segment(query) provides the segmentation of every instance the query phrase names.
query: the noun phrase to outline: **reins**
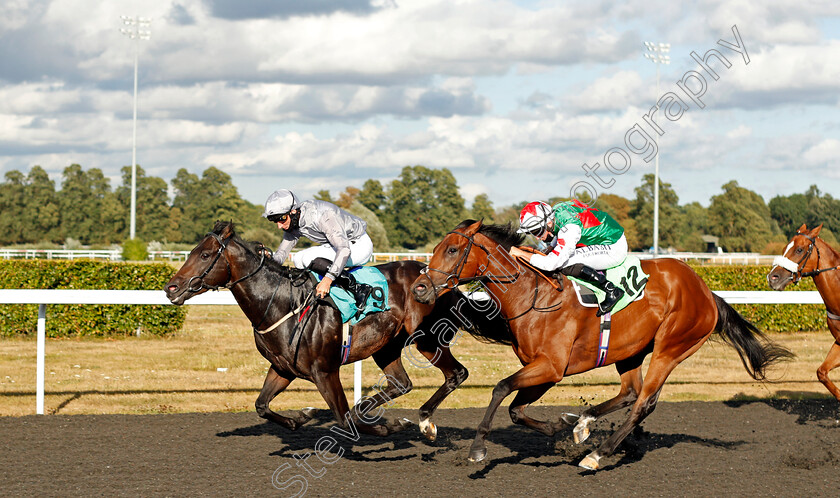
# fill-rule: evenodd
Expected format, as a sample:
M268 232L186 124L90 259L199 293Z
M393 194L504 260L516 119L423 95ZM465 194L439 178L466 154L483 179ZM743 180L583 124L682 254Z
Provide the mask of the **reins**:
M468 243L451 272L429 267L428 266L421 271L429 280L436 295L443 290L450 289L466 283L491 281L497 284L511 284L516 283L522 272L519 263L521 262L535 273L535 281L534 294L530 307L523 312L511 318L501 317L506 321L510 322L525 315L531 311L544 312L554 311L562 306L562 301L543 308L537 307L539 291L539 275L548 280L555 290L562 290L562 285L556 285L529 263L518 258L513 261L516 266L516 272L502 275L496 275L488 273L477 274L472 277L463 278L459 275L463 270L470 252L473 246L480 248L486 253L489 261L494 259L488 249L474 240L474 235L470 236L457 231L452 231L447 234L456 234L467 239ZM431 271L437 272L446 276L443 286L438 287L427 273ZM449 284L454 280L454 285ZM489 269L489 265L484 269Z

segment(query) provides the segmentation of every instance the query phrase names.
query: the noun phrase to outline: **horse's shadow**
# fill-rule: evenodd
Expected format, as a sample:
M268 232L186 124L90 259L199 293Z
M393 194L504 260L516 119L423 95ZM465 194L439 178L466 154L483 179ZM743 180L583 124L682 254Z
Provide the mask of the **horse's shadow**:
M421 436L416 426L383 438L361 434L353 438L346 432L333 429L339 427L329 410L318 410L312 420L299 430L293 432L267 421L250 426L218 433L218 437L274 436L285 445L269 454L273 456L287 457L313 451L319 441L326 437L333 438L344 451L342 457L352 461L369 462L400 461L418 459L424 462L442 462L457 466L470 466L476 469L467 476L472 479L482 479L500 465L515 464L548 468L568 466L576 467L582 458L594 449L598 443L611 435L613 430L593 428L589 443L575 444L572 439L571 428L552 437L545 437L523 427L515 426L499 427L488 435L488 442L506 448L510 455L489 459L481 463L468 462L468 449L475 435L475 428L438 426L438 439L431 443ZM614 455L621 457L614 463L606 466L601 471L606 471L641 460L645 454L661 448L670 448L681 443L688 443L730 449L745 444L740 441L726 441L681 434L650 433L638 427L619 446Z
M734 400L723 402L726 406L735 408L756 403L764 404L776 410L796 416L796 423L801 425L814 424L825 425L833 428L838 427L837 421L840 417L840 405L835 398L828 396L821 398L812 398L802 399L803 397L813 395L813 393L781 391L777 394L793 399Z

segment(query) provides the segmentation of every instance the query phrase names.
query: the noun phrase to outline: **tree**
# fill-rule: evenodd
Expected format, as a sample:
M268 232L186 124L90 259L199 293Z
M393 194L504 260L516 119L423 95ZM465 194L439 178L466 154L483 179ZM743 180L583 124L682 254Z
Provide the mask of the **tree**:
M60 241L60 211L54 182L43 168L37 165L32 168L27 176L26 203L24 216L29 226L30 233L29 242L47 241Z
M77 239L84 244L106 244L119 240L128 220L125 211L111 190L109 182L100 169L92 168L86 172L76 163L64 169L62 187L57 196L61 214L61 236Z
M389 238L393 244L412 249L422 246L441 237L459 223L465 216L464 200L458 192L457 184L453 175L448 169L435 170L419 166L403 168L400 177L392 181L388 193L388 206L383 221L388 231Z
M255 211L255 206L241 199L236 188L232 183L229 175L213 166L203 172L201 179L181 168L171 182L176 191L173 206L181 211L180 229L182 242L193 243L201 239L217 220L231 220L238 223L244 230L254 225L260 219L257 213L257 220L252 220L251 213Z
M314 199L329 202L333 202L329 190L323 189L324 190L319 190L317 194L315 194Z
M25 241L26 224L25 211L26 186L24 174L16 170L5 173L5 181L0 187L0 211L2 215L0 219L0 241L5 244L17 244Z
M377 216L370 210L358 201L354 201L347 209L347 211L365 221L367 225L367 232L373 243L374 251L379 252L385 252L390 251L390 245L387 233L384 226Z
M774 239L774 235L781 235L778 225L774 224L771 218L769 209L761 196L738 185L737 181L733 180L722 186L723 193L712 197L709 209L709 217L710 231L720 238L720 244L728 251L759 252L766 244Z
M344 192L339 193L339 199L334 203L338 206L343 209L348 210L350 207L356 200L361 190L352 186L347 186Z
M166 236L170 221L170 210L167 184L163 179L156 177L147 177L143 168L136 166L136 237L144 241L160 240L168 240ZM116 191L117 197L130 216L131 174L131 166L125 166L121 169L122 175L122 184ZM130 233L126 232L122 237L128 237Z
M387 204L387 197L382 185L378 180L369 179L364 183L360 192L358 193L357 200L368 209L378 216L381 214L382 210Z
M484 223L493 223L495 211L491 202L486 192L475 196L472 206L471 213L471 218L478 220L484 219Z
M645 250L653 245L654 199L654 186L655 176L651 174L644 174L641 186L635 188L636 198L632 201L629 214L635 221L635 229L638 235L637 245L631 246L631 250ZM659 247L664 248L679 245L681 228L684 222L682 213L679 208L677 195L669 183L663 183L660 177L659 188Z

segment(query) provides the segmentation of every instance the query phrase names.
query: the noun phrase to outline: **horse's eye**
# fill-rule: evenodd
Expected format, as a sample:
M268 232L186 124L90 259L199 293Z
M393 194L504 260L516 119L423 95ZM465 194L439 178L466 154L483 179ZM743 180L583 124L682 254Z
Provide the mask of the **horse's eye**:
M448 249L448 253L451 254L455 254L457 252L457 248L453 247L451 247Z
M803 249L801 247L797 247L795 252L798 254L803 252Z
M209 259L210 255L208 252L203 252L201 253L201 257L204 261L205 260Z

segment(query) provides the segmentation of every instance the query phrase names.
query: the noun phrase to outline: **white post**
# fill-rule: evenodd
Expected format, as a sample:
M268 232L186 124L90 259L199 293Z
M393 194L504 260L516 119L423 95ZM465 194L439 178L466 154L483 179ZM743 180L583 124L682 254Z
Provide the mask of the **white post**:
M358 361L354 363L354 405L358 403L361 398L362 386L362 361Z
M45 379L45 331L46 309L46 304L40 304L37 325L37 353L36 366L37 370L36 377L36 414L40 415L44 415L44 395L45 391L44 387Z

